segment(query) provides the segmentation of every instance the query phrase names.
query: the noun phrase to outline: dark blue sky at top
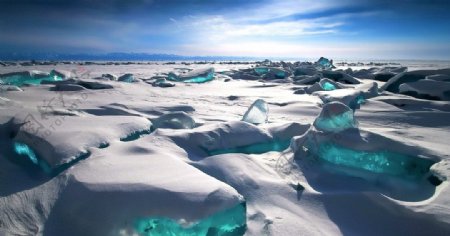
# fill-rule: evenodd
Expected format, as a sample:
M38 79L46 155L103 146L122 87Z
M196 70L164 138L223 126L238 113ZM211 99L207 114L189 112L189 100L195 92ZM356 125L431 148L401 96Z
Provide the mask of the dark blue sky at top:
M263 56L290 57L309 57L326 56L338 58L450 59L450 0L398 0L394 1L382 0L375 1L363 0L283 0L244 1L232 0L109 0L83 0L75 1L53 0L0 0L0 52L91 53L124 52L166 53L186 55Z

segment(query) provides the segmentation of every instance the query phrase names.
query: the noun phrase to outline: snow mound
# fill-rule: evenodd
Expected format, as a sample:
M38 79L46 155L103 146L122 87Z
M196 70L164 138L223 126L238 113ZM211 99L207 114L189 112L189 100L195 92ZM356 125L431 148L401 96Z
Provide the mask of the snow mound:
M25 144L38 155L40 159L47 167L42 169L50 175L56 174L69 167L80 159L85 158L89 153L89 148L94 147L98 147L105 143L109 143L114 140L118 140L140 130L147 130L151 125L150 121L142 117L124 116L113 119L101 116L84 116L80 117L74 116L58 116L54 118L38 119L37 113L23 117L16 117L12 125L21 127L14 131L13 141ZM86 127L83 132L79 132L80 127Z
M233 235L242 235L246 222L246 211L243 197L239 194L233 188L185 163L178 156L171 154L166 154L162 148L149 148L146 142L139 142L133 149L123 148L121 144L110 148L111 154L107 156L95 155L87 161L81 163L67 173L68 179L67 184L61 190L44 227L44 235L163 235L161 231L181 233L195 233L195 235L208 235L215 231L217 235L223 235L227 232Z

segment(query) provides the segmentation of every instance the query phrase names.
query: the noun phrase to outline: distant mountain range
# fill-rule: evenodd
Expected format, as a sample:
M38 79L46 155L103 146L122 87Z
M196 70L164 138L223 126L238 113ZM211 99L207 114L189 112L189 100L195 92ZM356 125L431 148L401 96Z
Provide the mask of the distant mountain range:
M87 61L85 60L100 61L182 61L211 61L218 60L216 61L231 60L261 60L261 58L249 57L216 56L186 56L170 54L159 54L137 53L116 53L94 54L85 54L87 53L79 54L43 53L0 53L0 60L6 61L10 60L14 61L33 60L59 61L66 60L80 60Z

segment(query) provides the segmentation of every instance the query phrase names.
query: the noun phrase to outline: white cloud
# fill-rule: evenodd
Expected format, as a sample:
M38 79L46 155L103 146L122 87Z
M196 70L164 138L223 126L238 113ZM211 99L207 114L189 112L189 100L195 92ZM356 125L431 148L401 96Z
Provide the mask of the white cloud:
M337 31L337 27L343 25L343 22L339 22L327 23L320 20L306 20L284 21L257 24L255 23L245 23L227 19L223 16L206 16L185 22L184 26L186 30L195 31L203 34L212 35L216 37L219 35L223 38L242 36L276 36L280 37L285 36L300 36L304 35L327 34L334 33Z

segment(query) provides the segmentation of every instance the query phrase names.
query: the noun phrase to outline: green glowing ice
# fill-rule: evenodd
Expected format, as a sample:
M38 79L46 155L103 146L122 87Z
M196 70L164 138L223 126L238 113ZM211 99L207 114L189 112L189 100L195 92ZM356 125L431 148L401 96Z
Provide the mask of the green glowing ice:
M349 128L353 128L357 127L357 123L354 119L354 115L352 110L348 110L348 111L332 116L328 117L324 117L320 116L315 120L314 125L318 130L333 132L338 132Z
M282 71L277 71L275 74L275 75L277 78L281 78L281 79L286 77L286 72Z
M343 166L360 169L376 173L380 173L404 177L411 179L418 179L423 177L427 173L434 162L430 160L396 153L387 151L369 151L355 150L337 145L330 142L324 142L319 145L316 155L324 161Z
M356 103L360 105L365 103L366 101L364 97L365 96L359 95L360 96L356 97Z
M258 67L254 68L255 73L259 75L267 74L270 70L269 68L265 67Z
M189 79L183 81L186 83L202 83L210 81L214 79L214 72L211 72L206 75L204 76L199 76Z
M55 176L69 168L74 165L80 161L85 159L90 156L90 152L85 152L80 154L72 159L68 163L64 163L52 168L44 159L39 158L39 156L34 152L30 146L24 143L18 142L14 142L13 146L15 153L20 156L24 156L33 163L33 166L38 166L46 174L51 177ZM24 167L27 168L26 164Z
M14 148L15 153L19 155L20 156L24 156L34 164L32 165L39 166L46 174L50 175L52 174L52 170L48 163L40 159L37 155L32 149L31 147L24 143L18 142L14 142L13 146Z
M290 144L290 140L283 140L281 141L276 141L270 142L260 143L244 146L232 148L209 151L208 154L211 155L216 155L230 153L234 153L255 154L260 154L272 151L280 152L288 148Z
M334 84L333 86L333 84L329 82L325 82L322 86L323 89L327 91L335 90L336 88Z
M36 155L32 149L26 144L25 143L15 142L14 145L14 149L17 154L25 156L35 164L37 165L38 163L38 159Z
M178 81L178 78L176 74L172 72L170 72L167 77L167 80L174 81Z
M178 223L178 222L172 219L161 217L152 217L139 219L135 223L135 229L140 235L149 236L225 236L239 236L244 234L246 229L246 206L244 202L234 207L215 214L196 222L187 225Z
M204 83L213 80L215 71L214 68L209 68L205 69L200 69L192 71L189 72L185 74L177 75L171 71L168 75L167 79L173 81L178 81L188 83Z
M333 67L333 63L332 60L326 59L328 58L321 57L316 63L320 66L327 69L331 69Z
M23 73L19 74L13 74L9 76L1 77L0 80L0 84L12 85L17 86L22 86L25 84L31 84L38 85L42 83L42 81L59 81L63 79L59 76L53 71L48 75L28 73L30 74Z

